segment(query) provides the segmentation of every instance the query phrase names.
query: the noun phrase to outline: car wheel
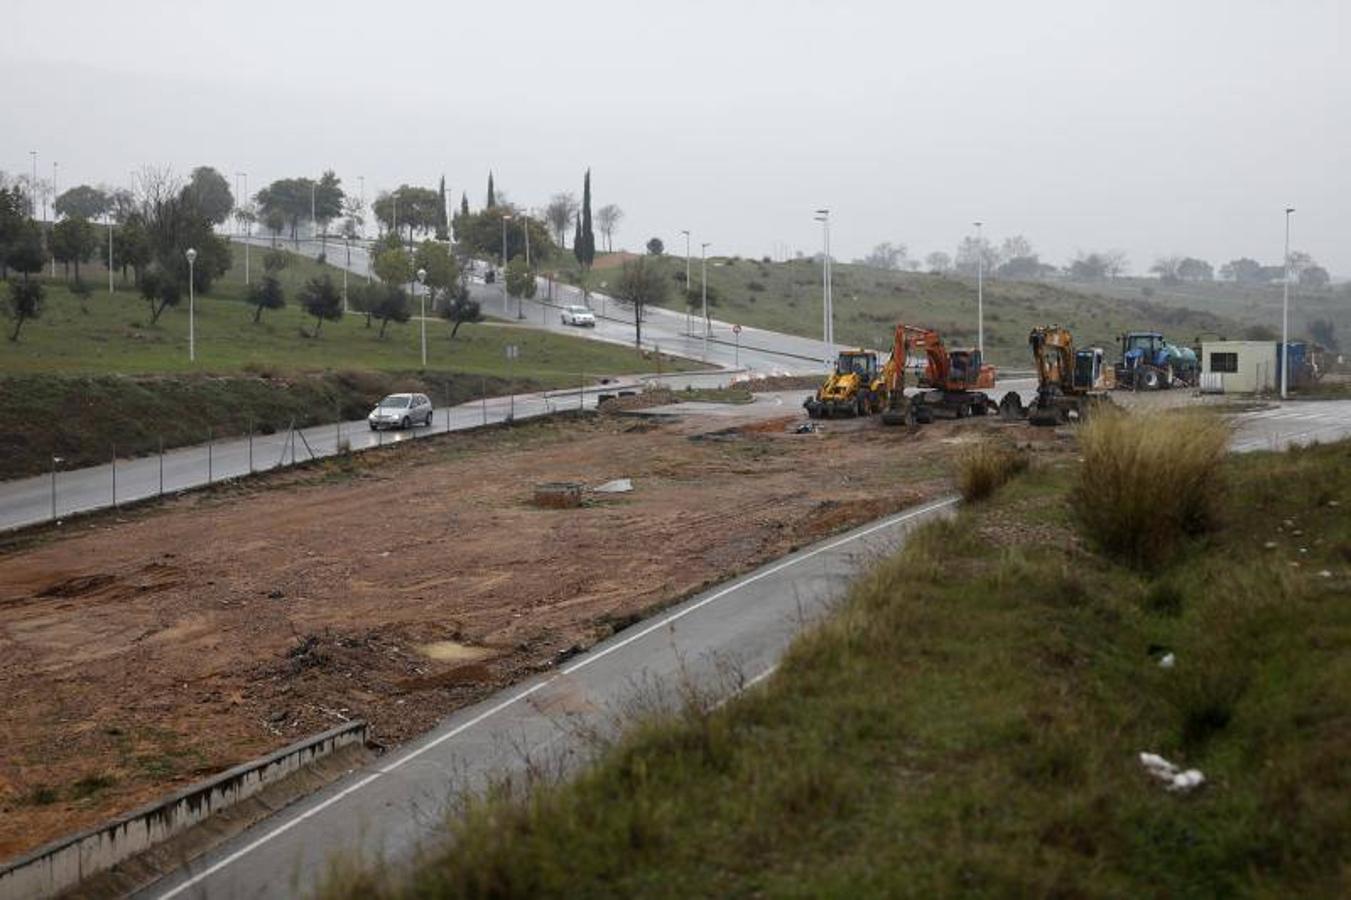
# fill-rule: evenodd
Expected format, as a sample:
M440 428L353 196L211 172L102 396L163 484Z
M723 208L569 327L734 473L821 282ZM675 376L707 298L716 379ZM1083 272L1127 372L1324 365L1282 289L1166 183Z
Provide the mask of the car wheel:
M424 427L429 427L433 424L434 411L429 411L426 416L424 423Z
M374 423L369 423L369 427L371 431L377 431L378 429L376 424Z
M404 416L401 422L401 428L405 430L411 426L411 422L408 416Z

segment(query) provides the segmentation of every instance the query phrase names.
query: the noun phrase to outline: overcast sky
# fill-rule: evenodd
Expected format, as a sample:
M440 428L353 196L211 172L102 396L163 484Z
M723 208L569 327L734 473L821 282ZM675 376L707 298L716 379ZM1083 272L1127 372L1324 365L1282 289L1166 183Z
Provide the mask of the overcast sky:
M640 2L293 2L186 3L169 0L6 0L0 10L1 170L28 172L33 149L43 178L59 162L59 183L127 183L130 170L146 163L248 172L251 191L275 178L336 170L352 192L364 174L368 198L403 181L432 185L439 176L481 206L489 167L514 203L541 207L559 189L580 193L583 169L592 167L595 206L616 202L626 211L618 242L635 249L655 234L683 253L682 227L717 253L770 254L780 245L811 252L821 245L812 209L831 207L835 256L853 259L880 241L904 242L914 255L953 248L979 218L993 240L1021 232L1049 262L1062 263L1078 250L1123 248L1138 274L1164 253L1196 254L1217 264L1242 254L1279 264L1285 205L1296 206L1293 243L1342 276L1351 275L1351 2L1344 0L1057 2L679 2L654 6Z

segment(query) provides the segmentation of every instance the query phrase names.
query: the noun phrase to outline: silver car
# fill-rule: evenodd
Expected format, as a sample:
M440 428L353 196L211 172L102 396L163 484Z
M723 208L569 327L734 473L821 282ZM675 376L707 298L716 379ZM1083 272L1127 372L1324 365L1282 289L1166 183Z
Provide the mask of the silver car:
M596 327L596 319L592 310L583 305L568 305L563 307L560 317L562 324L583 327Z
M433 408L428 396L418 393L399 393L389 395L380 401L368 417L369 426L373 430L393 428L397 427L406 429L415 424L430 425L433 418Z

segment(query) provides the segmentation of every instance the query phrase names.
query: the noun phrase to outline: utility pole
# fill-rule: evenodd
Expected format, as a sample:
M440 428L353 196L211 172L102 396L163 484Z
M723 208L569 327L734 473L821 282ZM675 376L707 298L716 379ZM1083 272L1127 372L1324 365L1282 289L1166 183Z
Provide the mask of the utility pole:
M712 243L704 241L701 245L701 281L703 316L704 321L703 350L703 359L706 363L708 356L708 342L711 329L711 324L709 320L707 301L707 271L706 250Z
M53 177L52 181L53 193L53 214L52 218L54 223L56 217L55 206L55 202L57 195L57 177L58 165L57 161L53 161L52 165ZM55 256L53 253L51 261L51 277L54 279L56 275L55 261Z
M833 303L831 269L830 234L830 209L818 209L815 216L815 220L823 223L824 245L823 278L823 339L833 356Z
M1288 207L1285 210L1285 238L1283 292L1282 343L1278 357L1281 366L1280 379L1280 391L1282 400L1287 399L1289 362L1288 356L1289 350L1289 335L1288 331L1289 319L1290 244L1291 215L1296 209Z
M38 190L37 179L37 150L31 150L30 155L32 159L32 180L30 184L29 198L30 202L30 218L35 219L37 214L37 194Z
M977 348L980 352L983 360L983 271L984 247L982 233L983 222L977 220L974 224L977 230L978 276L978 337Z
M689 230L684 229L680 232L685 236L686 242L686 279L684 287L687 314L686 319L686 333L688 336L691 332L691 293L689 284L691 272L690 258L691 256L690 244L691 240L691 234Z

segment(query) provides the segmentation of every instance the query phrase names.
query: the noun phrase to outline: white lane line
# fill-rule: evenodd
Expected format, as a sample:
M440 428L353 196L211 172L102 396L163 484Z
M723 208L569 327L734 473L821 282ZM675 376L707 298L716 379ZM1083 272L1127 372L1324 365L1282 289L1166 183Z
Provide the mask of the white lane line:
M424 745L409 752L271 831L160 896L161 900L175 897L310 818L327 809L381 777L394 771L416 758L557 681L561 677L576 672L648 635L733 592L800 563L897 524L956 504L960 498L950 497L889 518L874 525L787 560L735 582L701 600L662 618L631 636L586 656L574 664L560 668L556 674L517 693ZM746 684L747 688L772 672L772 668Z

